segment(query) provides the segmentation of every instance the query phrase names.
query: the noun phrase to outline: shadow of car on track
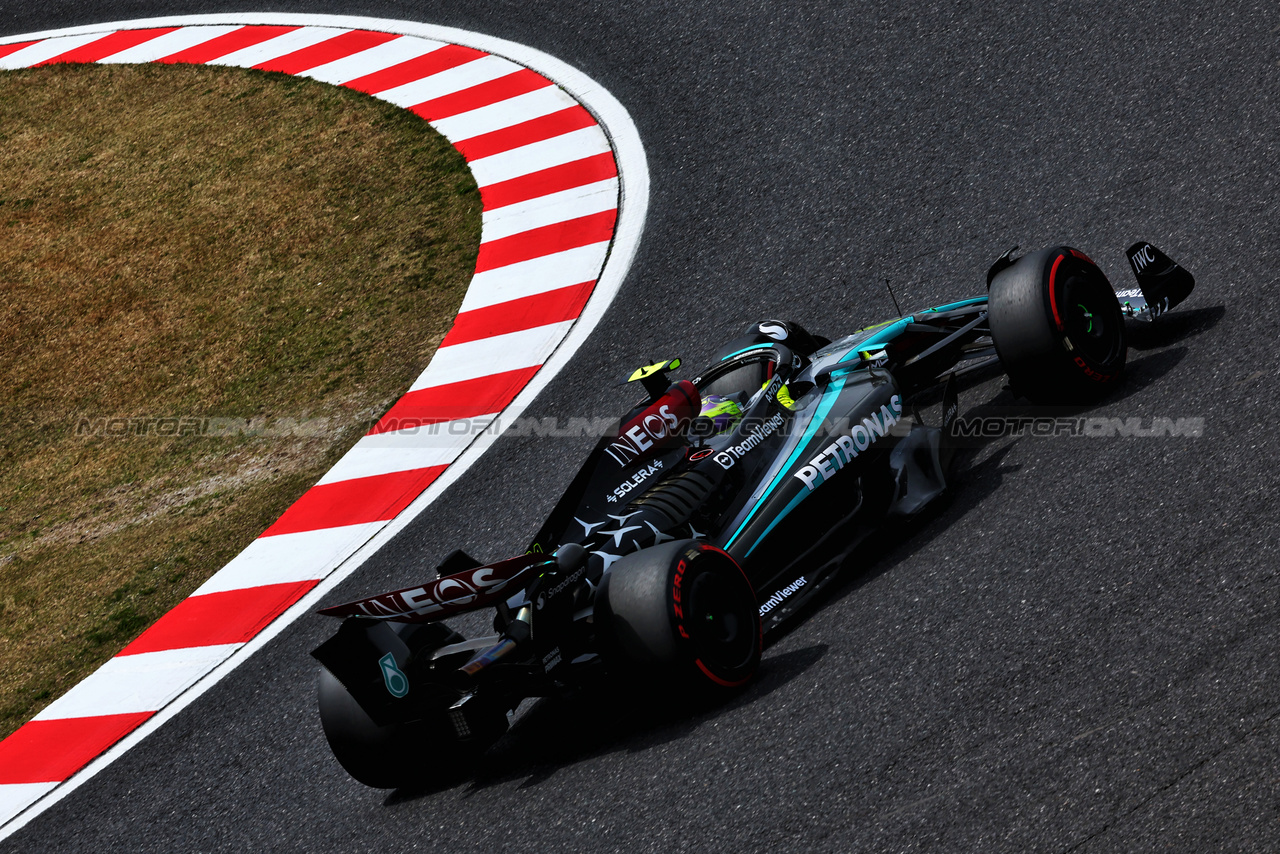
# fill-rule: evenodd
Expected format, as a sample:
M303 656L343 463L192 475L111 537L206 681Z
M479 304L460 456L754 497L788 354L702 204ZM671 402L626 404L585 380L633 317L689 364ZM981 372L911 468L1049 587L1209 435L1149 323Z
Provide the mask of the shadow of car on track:
M804 674L829 652L828 644L816 644L776 654L765 654L754 682L725 702L714 705L675 701L655 702L653 698L622 686L600 685L562 696L540 699L520 713L510 731L470 768L420 787L401 787L386 795L384 806L397 806L466 785L469 793L521 779L520 788L536 787L552 779L559 770L609 753L637 754L688 738L696 730L735 710L763 700ZM959 521L983 497L999 489L1003 477L1019 468L1003 463L1012 443L975 464L962 467L964 501L946 501L925 517L889 527L858 551L858 564L848 566L827 594L798 611L794 618L770 638L770 648L799 627L817 610L836 606L840 600L894 568Z
M469 770L424 788L402 787L388 795L383 804L389 806L415 800L470 782L472 792L523 778L520 788L535 787L551 779L562 768L609 753L638 754L687 737L697 729L738 708L761 700L805 673L828 653L828 645L819 644L763 658L754 682L728 700L714 705L658 699L625 686L598 686L567 695L540 699L519 715L510 731Z
M1004 460L1028 435L1016 432L1012 435L977 435L957 439L956 455L952 462L949 493L917 517L884 526L855 550L856 559L848 561L826 594L802 607L786 626L775 632L771 639L773 644L796 629L818 610L837 606L840 601L903 563L962 523L965 516L1001 487L1004 478L1021 468ZM1169 345L1213 329L1225 316L1225 307L1215 306L1162 317L1160 324L1130 323L1127 328L1135 351L1153 351L1129 360L1121 386L1095 404L1060 407L1034 406L1005 386L991 393L1004 374L997 369L964 382L962 394L987 400L966 410L963 417L972 420L995 418L1012 424L1049 419L1072 421L1088 419L1104 408L1113 412L1116 405L1166 379L1190 353L1188 347ZM941 403L941 388L934 397L921 402L927 406Z
M1020 466L1005 463L1005 458L1019 440L1015 439L997 449L981 461L965 464L958 459L955 475L957 487L918 517L884 527L873 537L863 542L856 552L856 559L847 561L840 574L824 595L802 607L789 622L774 633L771 642L776 643L799 628L818 611L836 607L847 597L904 563L939 537L945 535L988 496L999 490L1005 477L1018 471ZM967 456L973 458L981 448L973 448Z
M1210 331L1222 321L1226 314L1226 306L1218 305L1195 309L1182 309L1162 316L1157 323L1130 322L1126 328L1127 344L1132 349L1143 351L1162 347Z
M753 683L727 701L714 705L674 701L658 702L624 686L599 685L570 694L538 700L519 715L510 731L470 768L420 787L402 787L386 795L384 807L410 802L467 784L470 792L522 779L519 788L536 787L553 778L563 768L610 753L637 754L685 739L704 725L739 708L760 701L799 678L829 652L828 644L814 644L800 649L765 655ZM997 450L981 462L964 468L963 502L948 501L922 519L890 527L860 550L857 566L848 566L827 594L797 612L794 618L770 638L770 648L803 624L817 610L837 605L840 600L909 558L917 550L958 522L982 497L998 490L1004 476L1019 469L1002 462L1013 444Z
M658 703L623 688L596 686L569 695L540 699L520 713L510 731L470 768L421 787L401 787L385 797L385 807L410 802L466 784L470 793L524 778L519 788L536 787L553 778L559 770L615 751L637 754L685 739L709 722L746 705L760 701L808 671L828 653L828 644L818 644L778 654L766 655L754 682L727 702L712 706L673 702ZM977 435L958 441L952 469L950 493L917 517L885 525L857 547L825 593L801 607L787 623L768 638L770 648L805 624L818 610L837 607L847 597L901 565L964 522L965 517L1003 486L1005 478L1021 468L1005 460L1027 435ZM974 377L964 384L964 396L981 401L964 412L966 418L1040 419L1044 418L1087 419L1100 410L1109 410L1171 374L1189 353L1188 348L1170 344L1210 330L1225 317L1225 308L1217 306L1162 318L1163 326L1129 325L1133 349L1143 354L1130 360L1122 386L1095 405L1064 407L1035 407L1002 385L1002 372ZM940 392L935 400L922 400L922 409L940 403Z

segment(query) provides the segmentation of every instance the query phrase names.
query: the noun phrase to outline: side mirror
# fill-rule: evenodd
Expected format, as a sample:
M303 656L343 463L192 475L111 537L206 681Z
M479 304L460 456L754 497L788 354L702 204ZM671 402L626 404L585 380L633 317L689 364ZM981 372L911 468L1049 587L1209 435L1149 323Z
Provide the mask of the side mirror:
M650 402L654 402L664 394L670 386L671 382L666 372L676 370L681 366L680 358L676 358L641 367L622 381L619 385L625 385L632 382L640 382L648 395Z

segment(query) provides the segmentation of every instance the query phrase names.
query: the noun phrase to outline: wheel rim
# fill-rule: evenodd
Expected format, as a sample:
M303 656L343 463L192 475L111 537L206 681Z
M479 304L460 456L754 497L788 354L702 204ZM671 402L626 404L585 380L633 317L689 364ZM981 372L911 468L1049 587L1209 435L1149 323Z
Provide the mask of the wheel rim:
M735 584L715 571L699 574L690 587L686 607L686 613L695 655L707 666L719 670L735 670L748 664L753 657L758 639L758 631L752 618L755 606L752 598L741 584Z
M1117 322L1118 304L1111 288L1096 277L1083 270L1072 273L1065 282L1060 299L1064 330L1074 352L1096 366L1107 365L1120 355L1121 338Z

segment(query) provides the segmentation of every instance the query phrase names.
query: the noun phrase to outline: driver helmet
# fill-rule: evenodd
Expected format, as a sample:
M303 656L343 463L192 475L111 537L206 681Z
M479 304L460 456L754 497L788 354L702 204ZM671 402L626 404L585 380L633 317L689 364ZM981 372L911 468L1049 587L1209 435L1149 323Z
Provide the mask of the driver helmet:
M702 398L702 403L699 415L711 420L714 425L713 435L724 432L732 428L742 418L742 408L737 402L728 397L713 394Z

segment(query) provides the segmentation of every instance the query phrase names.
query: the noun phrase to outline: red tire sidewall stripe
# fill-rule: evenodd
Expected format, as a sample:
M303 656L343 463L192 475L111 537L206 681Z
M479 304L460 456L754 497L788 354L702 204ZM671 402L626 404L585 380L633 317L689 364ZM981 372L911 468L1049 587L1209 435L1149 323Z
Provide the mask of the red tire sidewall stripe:
M1065 332L1065 327L1060 315L1057 305L1055 289L1055 279L1058 268L1065 255L1059 254L1053 264L1050 272L1048 293L1050 306L1056 327L1059 332Z
M755 598L755 590L744 570L738 562L728 553L722 549L709 543L697 541L691 546L695 551L713 553L721 556L737 569L742 578L752 592L753 605ZM728 688L740 687L750 681L755 672L749 673L740 680L727 680L717 675L699 658L695 658L694 663L701 672L718 685ZM761 651L763 647L763 622L757 619L756 651ZM671 603L678 613L682 613L681 603ZM687 557L683 553L679 561L683 564L688 563ZM683 571L678 574L683 575Z

